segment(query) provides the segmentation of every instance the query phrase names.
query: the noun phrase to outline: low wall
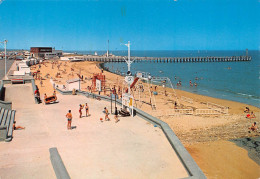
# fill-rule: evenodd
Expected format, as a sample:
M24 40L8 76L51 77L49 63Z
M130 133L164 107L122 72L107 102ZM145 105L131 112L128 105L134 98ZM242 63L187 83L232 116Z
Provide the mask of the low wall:
M56 178L59 179L70 179L70 177L62 160L58 152L57 148L51 148L49 149L51 162L56 175Z
M4 89L5 91L3 83L1 81L0 88L0 100L4 100L4 91L5 93Z
M0 107L1 107L11 110L12 108L12 102L4 101L4 97L5 93L4 84L5 83L1 82L0 87Z
M134 113L138 116L150 122L150 123L158 125L163 131L169 142L183 164L190 176L189 179L193 179L198 178L202 179L207 178L199 167L185 148L181 142L175 134L171 129L168 124L143 111L139 109L134 107ZM85 97L92 98L99 98L106 101L111 101L111 98L107 96L104 96L91 93L82 91L80 91L76 94L87 96ZM59 89L57 89L57 91L64 95L69 95L73 93L70 91L63 91ZM121 100L118 99L116 100L119 105L123 105L122 104Z
M31 81L32 85L33 95L36 95L34 93L36 89L35 80L33 78ZM38 103L35 97L34 96L35 103Z
M4 95L3 92L4 94L4 85L7 84L12 84L11 80L9 79L7 80L1 80L0 89L0 107L3 107L8 109L12 109L12 102L8 102L4 101L1 100ZM24 79L24 83L32 83L32 87L33 93L34 95L34 91L36 90L35 80L33 79ZM37 103L37 101L35 98L35 103Z
M8 84L12 84L12 83L11 79L7 79L9 80L2 80L2 83L3 85ZM34 82L34 79L22 79L24 80L24 83L31 83L32 81L33 80Z

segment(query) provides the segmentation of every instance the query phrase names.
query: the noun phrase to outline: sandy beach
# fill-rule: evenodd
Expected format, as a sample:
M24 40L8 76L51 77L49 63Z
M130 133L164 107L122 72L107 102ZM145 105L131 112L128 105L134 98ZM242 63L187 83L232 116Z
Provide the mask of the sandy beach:
M259 132L248 132L248 127L250 127L253 121L260 123L259 113L260 109L256 107L237 102L219 99L195 94L175 89L175 95L171 89L166 88L167 96L163 95L165 90L162 86L157 86L158 95L154 96L156 99L156 110L152 110L151 105L138 101L134 104L139 108L164 121L170 126L188 150L208 178L229 178L229 176L248 176L248 178L253 178L260 177L260 173L255 171L260 171L259 165L249 158L246 150L239 147L227 140L246 137L255 137L260 136ZM54 64L50 61L47 61L43 64L31 67L32 71L40 70L40 74L42 80L36 80L36 84L39 88L42 98L45 93L49 96L53 94L53 87L50 82L51 77L55 83L61 85L66 83L66 80L78 78L78 75L83 76L83 80L81 83L81 90L89 91L88 86L91 86L91 79L94 73L101 73L97 62L69 62L59 61ZM190 109L206 108L205 102L209 102L228 107L228 114L212 115L178 115L180 114L167 115L167 111L172 110L174 106L175 96L176 94L180 102L179 108L192 108ZM111 89L115 84L116 88L120 85L122 90L125 86L123 84L124 77L105 71L103 73L106 78L106 87ZM244 110L246 106L257 116L253 119L247 119ZM149 92L145 91L142 95L142 101L149 103ZM188 103L180 100L181 96L193 99L193 104ZM137 90L132 93L138 98ZM101 91L101 95L108 95L110 92L105 93ZM237 160L238 163L243 163L243 166L235 164ZM213 169L218 167L218 171ZM142 83L143 87L147 84ZM39 82L42 81L42 86ZM223 167L227 165L230 167ZM242 169L244 167L247 169Z

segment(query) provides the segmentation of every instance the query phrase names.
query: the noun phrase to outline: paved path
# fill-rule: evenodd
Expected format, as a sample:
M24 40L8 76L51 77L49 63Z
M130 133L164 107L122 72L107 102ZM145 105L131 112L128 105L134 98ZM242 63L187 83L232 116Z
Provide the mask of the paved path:
M4 60L0 60L0 80L4 78L5 74L5 60L3 59ZM7 63L7 73L14 62L16 60L7 60L6 63L7 61L6 65Z
M16 117L17 124L27 127L25 130L14 131L14 138L10 143L0 142L0 178L56 178L49 157L49 148L56 146L71 178L181 178L189 176L173 150L160 128L154 126L139 117L133 117L121 118L120 122L115 123L112 115L109 117L113 120L100 123L99 118L105 115L101 112L105 106L110 110L110 103L91 99L81 96L63 96L58 94L59 103L47 105L35 104L30 83L23 85L6 85L7 89L6 100L13 101L13 108L17 110ZM91 117L85 117L85 111L83 111L83 118L79 118L78 113L79 104L83 104L87 102L89 104ZM76 126L76 129L70 130L65 129L67 122L65 116L69 108L72 110L73 117L72 126Z

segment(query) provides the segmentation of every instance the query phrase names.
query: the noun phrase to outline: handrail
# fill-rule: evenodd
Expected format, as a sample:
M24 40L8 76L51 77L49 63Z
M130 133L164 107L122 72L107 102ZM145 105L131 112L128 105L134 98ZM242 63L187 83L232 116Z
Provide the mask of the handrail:
M221 113L228 114L228 107L213 103L209 102L207 102L207 107L212 109L213 107L213 109L217 107L218 108L220 108Z
M186 96L181 96L181 100L189 103L193 104L193 99L192 98L184 97Z
M195 115L216 115L221 114L220 110L218 109L196 109L195 111Z

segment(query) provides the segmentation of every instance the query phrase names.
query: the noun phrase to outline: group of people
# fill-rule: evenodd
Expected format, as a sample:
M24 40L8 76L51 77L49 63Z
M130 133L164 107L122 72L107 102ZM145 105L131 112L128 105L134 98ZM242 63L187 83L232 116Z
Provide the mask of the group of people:
M249 107L246 107L244 111L246 114L247 112L246 118L249 119L256 118L255 114L254 114L252 110L251 113ZM255 132L259 129L258 128L256 124L256 122L255 122L251 125L252 126L247 129L251 130L248 132L252 131Z
M249 107L246 107L244 111L246 114L247 112L246 118L250 119L255 118L256 118L255 113L254 115L253 111L250 111Z
M196 82L192 83L191 79L189 82L189 83L192 88L193 86L197 87L197 83Z
M81 103L79 106L79 118L82 118L82 111L84 108L84 104L82 105ZM85 106L86 116L87 118L90 114L89 113L89 107L87 103L85 103Z
M105 121L110 121L108 109L105 107L104 109L105 117ZM118 118L118 112L117 107L115 107L115 111L114 115L115 123L119 122L120 120ZM103 122L103 118L100 118L100 121Z
M70 130L72 129L71 125L72 121L72 113L70 109L66 115L67 121L68 121L67 125L67 129ZM109 114L109 113L106 107L104 108L105 118L104 118L106 121L110 121ZM116 106L115 109L115 114L114 112L115 117L114 115L115 121L116 123L120 121L118 118L118 111ZM82 110L84 109L84 105L81 105L80 103L79 108L80 106L79 111L79 118L82 118ZM90 116L89 111L89 107L87 103L85 104L86 116L86 117ZM100 121L103 122L103 118L101 118L100 117Z

